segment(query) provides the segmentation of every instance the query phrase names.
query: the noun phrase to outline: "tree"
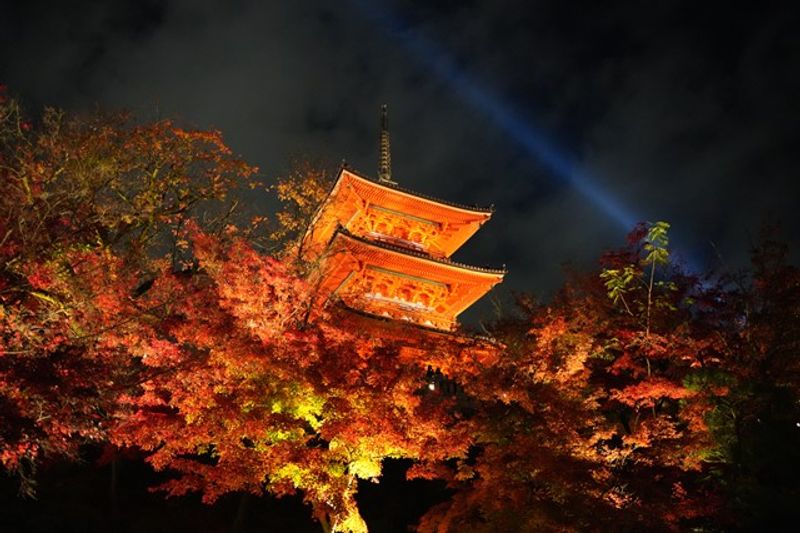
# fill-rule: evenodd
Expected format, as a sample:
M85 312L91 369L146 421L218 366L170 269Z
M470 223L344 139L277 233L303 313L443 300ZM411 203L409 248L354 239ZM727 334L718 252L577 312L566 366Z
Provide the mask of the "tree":
M161 317L163 339L171 339L169 349L147 352L143 365L176 370L155 373L126 399L133 411L122 417L113 437L119 446L138 446L151 452L147 460L157 469L170 469L180 476L160 487L171 495L200 490L208 503L227 492L246 491L259 494L265 490L280 496L300 491L325 529L339 531L364 531L366 527L358 512L354 498L358 479L378 480L384 457L437 460L466 455L468 444L465 433L446 406L424 396L424 362L402 357L401 344L388 337L370 336L353 327L347 314L314 306L312 316L304 316L313 292L289 263L259 254L247 243L232 233L222 240L192 228L191 240L198 267L192 275L162 276L144 297L159 299L176 292L185 295L184 304Z
M711 422L723 461L715 474L724 491L730 522L746 529L768 528L775 529L798 521L797 503L800 492L794 472L800 467L800 365L796 354L800 343L800 270L787 262L787 247L778 240L776 227L765 227L751 253L752 271L729 276L726 280L728 289L717 297L728 311L724 319L732 333L727 340L733 348L725 362L726 380L731 393L718 400Z
M637 227L626 249L605 255L600 275L575 276L549 305L535 305L523 297L521 317L498 322L493 331L506 347L498 363L464 384L464 393L475 402L471 440L477 445L468 459L455 465L448 478L456 494L453 500L430 512L421 522L421 531L482 530L566 530L629 528L676 528L699 523L718 512L719 497L705 481L708 470L719 460L707 419L727 389L712 378L727 353L726 337L718 331L719 305L707 305L716 287L705 287L669 263L667 223Z
M474 375L463 374L464 368L453 369L453 375L458 376L469 408L467 420L472 447L468 456L429 467L422 475L443 477L455 493L451 500L435 507L424 516L418 527L420 531L537 531L595 529L612 522L615 509L604 498L605 481L610 474L595 446L603 434L603 419L594 409L597 400L589 393L588 373L582 363L588 354L590 337L582 332L568 332L566 320L550 316L544 308L522 298L520 316L505 317L491 327L491 331L504 350L494 362L473 369Z
M302 252L303 238L317 212L327 197L333 184L331 177L319 164L313 164L307 161L295 162L288 174L278 178L275 184L270 188L276 195L282 207L276 214L269 238L278 255L295 256L298 266L302 264L303 253Z
M168 121L137 125L126 115L73 116L48 108L37 125L26 120L17 101L0 92L0 307L0 459L4 467L21 475L26 492L32 488L31 470L41 457L75 456L80 443L104 440L118 396L140 380L136 348L150 338L155 341L154 312L172 303L178 295L170 295L159 301L141 298L155 278L180 266L179 228L200 208L223 199L227 191L256 171L232 155L217 132L185 130Z
M796 518L797 484L792 474L800 464L800 368L796 355L800 337L800 271L787 263L785 248L768 235L752 251L752 273L701 281L672 262L667 223L641 224L631 233L627 247L602 256L600 271L572 277L549 304L520 295L517 314L502 317L489 328L492 338L431 332L408 324L383 322L325 304L316 297L317 264L304 261L301 240L330 188L327 174L303 164L273 187L283 204L268 235L257 236L260 226L235 227L228 193L244 184L255 188L254 169L230 153L219 133L184 129L167 120L142 125L123 115L73 116L47 109L38 123L27 122L17 102L0 91L0 463L21 477L23 492L32 493L35 465L50 458L77 457L82 443L105 443L144 451L150 465L173 476L159 488L173 496L199 490L208 503L229 492L302 494L325 531L366 531L355 500L359 480L379 481L385 458L411 459L408 478L444 479L454 496L422 517L419 531L666 529L769 525ZM272 254L256 251L266 238Z
M49 109L36 127L24 121L16 101L3 99L2 148L3 195L2 286L3 353L0 362L0 414L3 418L0 456L5 466L29 479L27 467L44 457L75 456L81 443L106 441L150 450L150 463L182 475L164 488L175 494L197 489L210 501L224 492L242 490L283 494L301 489L321 522L336 530L361 530L364 526L355 506L356 479L378 479L383 457L442 457L466 452L458 432L447 426L449 411L422 401L424 367L415 362L398 363L399 344L356 334L329 311L306 304L313 294L298 272L298 262L258 254L232 225L215 234L203 231L197 221L199 210L251 177L255 169L233 157L216 132L185 131L168 121L136 126L125 116L74 117ZM281 189L285 201L297 204L296 212L278 220L297 236L302 219L313 214L307 176Z

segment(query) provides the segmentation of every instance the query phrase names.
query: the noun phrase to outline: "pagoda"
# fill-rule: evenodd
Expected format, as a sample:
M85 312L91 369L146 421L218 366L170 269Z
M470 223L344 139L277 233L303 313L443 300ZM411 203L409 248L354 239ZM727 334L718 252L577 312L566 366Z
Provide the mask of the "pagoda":
M505 270L476 267L453 261L451 257L492 215L493 209L462 205L429 197L400 187L392 178L387 112L385 104L382 109L380 136L380 161L378 179L371 178L342 166L331 190L309 226L302 243L303 257L319 263L318 294L324 299L336 301L345 307L363 314L405 322L439 331L452 331L458 326L456 317L504 279Z

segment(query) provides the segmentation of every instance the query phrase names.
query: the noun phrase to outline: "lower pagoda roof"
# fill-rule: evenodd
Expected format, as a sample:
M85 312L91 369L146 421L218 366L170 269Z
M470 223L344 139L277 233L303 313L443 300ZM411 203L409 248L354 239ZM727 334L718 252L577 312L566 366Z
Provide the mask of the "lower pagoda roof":
M462 363L473 363L478 361L485 366L495 364L506 347L503 343L492 337L461 330L443 330L410 322L400 321L346 306L340 302L334 307L338 313L337 318L356 330L375 334L385 339L402 343L399 356L407 361L417 363L421 368L432 367L449 373L452 365L457 365L460 376L468 379L468 374L464 374L466 367Z
M340 227L331 238L325 260L325 271L321 290L330 297L340 298L345 305L373 314L407 321L443 330L451 330L456 324L456 317L503 279L506 270L477 267L455 262L446 258L430 256L424 252L354 235ZM390 284L394 289L385 289Z

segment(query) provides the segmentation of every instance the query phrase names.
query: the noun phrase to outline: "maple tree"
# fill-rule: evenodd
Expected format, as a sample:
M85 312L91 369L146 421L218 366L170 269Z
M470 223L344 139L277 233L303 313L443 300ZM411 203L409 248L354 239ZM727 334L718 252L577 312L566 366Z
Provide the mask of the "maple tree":
M111 438L114 443L153 451L150 463L184 475L166 488L173 494L200 489L209 502L226 491L267 489L279 495L301 489L322 523L341 531L364 529L353 498L357 478L377 479L383 457L445 456L465 449L444 423L423 422L448 413L423 406L418 393L424 371L416 364L396 365L397 345L360 335L335 320L309 313L312 292L296 272L297 264L257 254L231 226L225 238L204 233L194 220L193 209L202 201L221 198L238 181L249 179L254 169L231 156L216 133L186 131L166 122L136 127L120 116L75 118L47 110L39 128L25 127L15 101L5 99L3 166L9 191L4 204L5 254L3 377L3 461L6 468L19 470L43 456L76 455L79 444ZM291 202L304 194L300 182L281 193ZM306 203L297 218L311 214ZM374 424L378 413L387 425Z
M260 220L239 229L230 223L232 189L257 185L254 168L233 155L217 132L186 130L169 121L141 124L124 115L73 116L47 109L38 122L27 122L17 101L0 92L0 463L21 477L23 491L32 492L35 466L44 458L77 458L81 444L92 442L145 451L147 462L172 477L158 488L173 496L198 490L209 503L230 492L301 494L325 531L366 531L356 500L359 482L380 480L385 459L411 459L408 478L445 480L453 497L429 510L416 527L421 531L676 529L773 524L796 516L797 485L791 474L800 463L800 369L796 357L800 328L800 271L788 263L785 248L768 235L754 248L752 272L709 279L688 274L672 259L667 223L641 224L631 233L627 247L603 255L600 271L574 275L548 304L520 295L516 312L489 326L490 339L462 332L450 335L358 315L316 298L317 265L303 262L302 237L330 189L329 175L310 164L301 164L271 187L283 204L265 235Z
M366 531L354 500L358 479L378 480L385 457L437 460L466 455L469 441L448 408L424 394L424 362L402 356L402 344L389 337L381 338L356 329L345 311L318 307L307 317L308 300L314 296L306 281L293 271L292 263L261 255L235 233L220 239L193 228L191 240L198 267L193 275L161 276L143 298L159 299L176 292L185 295L185 305L163 316L164 338L171 339L170 349L150 352L143 365L172 368L141 383L139 392L124 399L134 408L115 429L113 439L119 446L137 446L151 452L147 459L155 468L175 471L179 476L160 487L173 496L199 490L208 503L229 492L244 491L259 494L265 490L280 496L300 491L325 529L339 531Z
M719 500L702 481L704 472L718 460L707 420L716 399L729 393L727 387L713 378L728 357L729 345L718 324L719 306L714 297L719 289L713 284L705 286L698 278L686 274L670 261L666 223L659 222L636 229L632 235L632 246L621 254L605 256L606 267L601 274L610 299L615 303L614 321L601 335L594 376L602 389L601 410L617 418L617 443L608 442L608 456L613 458L620 502L631 505L645 522L656 515L660 521L680 525L715 514Z
M138 125L125 115L72 116L47 108L38 123L27 121L17 101L3 92L0 96L0 256L3 265L0 275L0 459L4 467L21 475L26 492L32 489L31 471L42 456L75 456L80 443L104 440L118 396L138 379L136 346L126 343L131 336L145 339L153 336L153 310L175 299L144 303L139 297L157 275L177 267L180 228L205 201L221 200L233 185L252 176L255 169L233 156L217 132L185 130L168 121Z
M451 499L431 509L422 519L418 527L419 531L521 531L579 529L598 526L614 516L614 508L602 500L604 468L592 443L598 439L592 430L601 425L602 419L591 410L591 398L583 398L581 391L586 385L586 372L582 370L580 362L548 360L541 350L558 334L566 336L562 323L542 326L543 337L536 338L528 334L533 316L527 313L524 317L505 317L491 329L504 349L491 365L479 365L466 380L460 370L450 370L457 378L470 409L468 419L471 448L468 456L427 468L421 475L442 477L455 492ZM565 349L577 349L576 359L585 351L579 334L560 340ZM411 468L411 476L420 475L419 469Z
M446 479L455 497L431 510L418 526L421 531L664 527L697 526L719 517L721 493L709 482L708 473L727 461L712 423L729 397L730 347L735 332L728 319L723 289L686 275L668 261L665 224L634 231L630 248L605 256L602 274L575 279L548 306L525 303L523 316L496 324L494 343L464 346L453 338L409 345L414 333L385 327L380 337L359 332L346 312L312 307L314 315L305 315L313 291L289 263L258 254L233 233L225 243L197 232L193 238L199 274L163 280L147 294L180 292L199 299L164 322L172 324L167 337L177 340L186 363L178 373L164 373L143 384L144 394L128 399L138 409L117 436L119 443L153 449L152 464L181 473L163 487L173 495L199 489L210 502L225 492L267 490L279 495L301 490L320 522L331 530L364 531L354 498L358 479L378 479L384 458L414 458L409 478Z
M421 531L578 529L595 528L684 527L717 516L719 497L705 481L709 468L720 460L707 420L727 388L710 378L727 354L726 338L719 332L713 290L669 263L666 224L661 223L634 230L629 248L605 255L600 275L576 276L549 305L537 305L523 297L521 316L502 320L492 330L506 347L497 363L464 384L464 391L476 404L471 440L477 445L468 459L458 462L447 477L456 496L425 515L420 525Z
M777 237L777 228L766 225L751 252L752 268L748 271L728 274L724 280L727 290L716 297L725 306L718 315L719 325L731 332L727 339L731 347L722 375L716 379L725 381L731 392L720 399L710 421L722 462L714 474L724 493L728 522L746 529L772 528L779 529L799 519L796 503L800 494L794 473L800 466L800 367L796 354L800 343L800 269L788 262L788 249Z
M298 267L302 268L302 254L303 237L333 185L333 180L320 164L313 164L307 161L295 162L287 175L278 177L275 184L269 188L277 197L280 203L280 208L275 214L269 237L276 255L294 255L298 262Z

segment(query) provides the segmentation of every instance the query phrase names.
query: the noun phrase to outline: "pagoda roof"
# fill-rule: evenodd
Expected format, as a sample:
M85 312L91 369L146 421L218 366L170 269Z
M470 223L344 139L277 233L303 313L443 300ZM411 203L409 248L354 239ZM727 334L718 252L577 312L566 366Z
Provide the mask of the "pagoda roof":
M460 326L458 328L450 330L444 330L411 321L399 321L395 319L370 312L362 309L358 309L347 305L343 301L338 301L334 303L338 308L347 313L351 313L365 319L378 322L382 324L389 324L400 330L410 329L419 331L433 335L433 336L459 340L464 342L483 343L499 348L505 348L505 345L494 337L488 335L475 333L464 329Z
M336 181L333 186L331 192L335 191L339 182L346 172L368 182L372 185L390 190L428 202L478 214L491 214L495 211L494 206L482 207L474 205L468 205L442 199L429 195L410 190L395 183L391 182L383 182L342 165Z
M418 243L427 251L449 257L487 221L491 218L492 208L483 208L463 205L432 198L408 190L388 182L381 182L342 167L333 186L312 220L304 237L309 243L308 250L313 254L318 254L334 235L338 226L343 226L359 234L370 232L363 226L374 224L375 217L388 222L388 228L394 228L396 223L404 227L417 227L422 243ZM387 237L398 237L392 234L393 229L389 229Z
M321 289L323 294L336 295L342 289L347 292L348 283L354 280L353 273L375 269L418 282L450 287L445 300L441 301L442 308L428 318L437 325L446 320L452 328L457 316L503 279L505 270L476 267L429 255L402 247L357 236L340 227L334 234L328 248L330 254L325 261L327 268L324 284ZM424 321L427 310L417 318ZM415 311L407 309L409 316L415 315ZM436 325L437 330L443 328Z
M463 270L503 277L507 272L505 267L499 269L495 268L476 266L454 261L447 257L433 256L422 251L416 250L382 241L375 240L359 236L352 233L340 225L331 237L331 244L339 234L367 245L393 252L403 255L415 257L423 260L448 266L459 270Z

